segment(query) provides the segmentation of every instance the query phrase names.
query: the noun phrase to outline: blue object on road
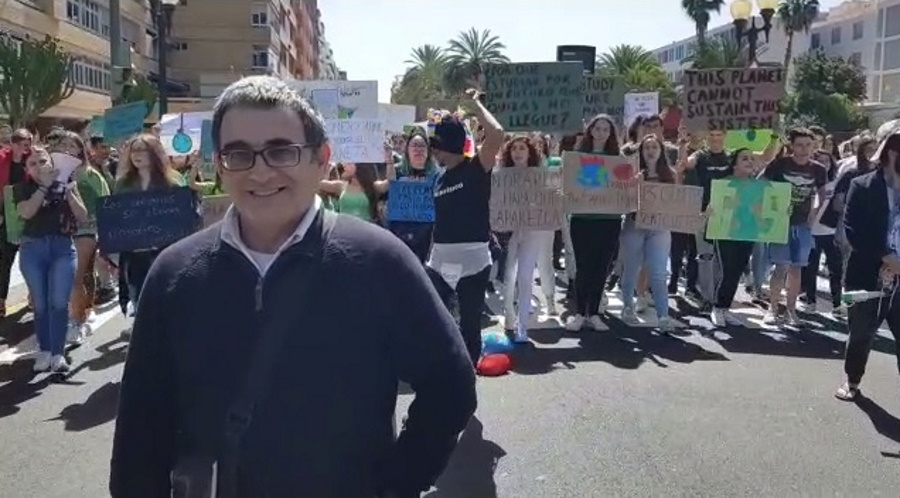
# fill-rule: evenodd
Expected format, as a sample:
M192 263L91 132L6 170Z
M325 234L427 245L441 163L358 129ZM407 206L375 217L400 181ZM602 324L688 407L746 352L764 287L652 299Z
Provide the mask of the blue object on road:
M482 333L482 354L485 355L502 354L510 352L514 350L515 346L506 334L501 331L490 331Z

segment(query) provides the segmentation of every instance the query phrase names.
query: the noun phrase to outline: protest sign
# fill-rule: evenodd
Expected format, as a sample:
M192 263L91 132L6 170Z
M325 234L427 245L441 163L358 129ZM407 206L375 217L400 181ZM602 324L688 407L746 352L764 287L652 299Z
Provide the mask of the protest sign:
M565 195L566 212L574 214L622 214L634 212L638 207L638 182L634 179L637 171L632 158L626 157L565 152L563 156L563 188Z
M649 182L641 182L639 186L639 207L635 220L637 228L641 228L657 230L667 230L672 232L694 234L702 233L705 221L701 215L703 195L703 188L695 186Z
M171 189L124 193L101 197L97 204L98 244L102 252L109 254L146 249L161 248L177 241L196 231L200 221L194 202L194 194L188 187L180 187Z
M731 130L726 133L724 143L726 149L733 150L741 148L745 148L755 152L762 152L767 148L772 138L773 130L766 129L752 130Z
M202 120L201 126L200 143L201 158L207 162L211 162L214 151L214 147L212 133L212 120Z
M379 119L378 94L378 81L309 80L288 80L288 84L310 102L316 110L320 112L326 120L341 119Z
M788 239L791 193L791 184L786 182L775 182L753 179L726 179L712 181L709 208L711 212L707 226L706 237L711 240L732 240L784 244Z
M710 129L725 130L772 129L777 126L779 102L784 95L783 79L785 71L780 67L759 67L698 70L685 70L682 82L684 86L684 120L688 129L702 131Z
M598 114L608 114L617 121L623 118L624 112L624 102L627 88L622 78L607 76L586 76L582 79L584 103L583 114L584 120L589 120Z
M105 143L112 145L128 139L142 131L147 112L147 103L143 100L106 109L103 118L103 134Z
M485 106L495 116L506 131L532 131L559 132L578 131L583 128L582 64L576 62L494 64L486 66L484 76Z
M379 118L384 124L384 131L390 133L403 133L406 126L411 125L415 122L415 117L416 107L411 105L405 105L387 104L379 103Z
M565 222L565 208L559 169L552 169L533 167L498 168L491 175L490 217L492 230L500 232L527 230L558 230Z
M384 144L384 134L381 121L369 119L336 119L327 121L327 135L332 147L332 162L373 163L385 162Z
M168 156L183 156L202 151L203 133L203 123L207 121L211 124L212 116L212 111L199 111L182 113L166 114L161 117L159 122L160 132L160 140Z
M207 227L217 222L223 218L226 212L231 205L230 197L227 195L215 195L211 196L204 196L202 199L202 214L203 226Z
M94 115L89 123L87 133L88 131L88 138L93 137L103 137L105 124L103 115Z
M4 214L4 223L8 242L12 244L19 244L24 226L24 220L19 216L16 204L14 203L13 189L13 185L8 185L3 188Z
M396 180L390 182L389 195L387 206L387 221L404 222L435 222L433 182L429 181Z
M625 107L624 116L624 122L625 126L629 126L639 117L648 117L659 113L659 92L647 92L645 93L629 93L624 96Z

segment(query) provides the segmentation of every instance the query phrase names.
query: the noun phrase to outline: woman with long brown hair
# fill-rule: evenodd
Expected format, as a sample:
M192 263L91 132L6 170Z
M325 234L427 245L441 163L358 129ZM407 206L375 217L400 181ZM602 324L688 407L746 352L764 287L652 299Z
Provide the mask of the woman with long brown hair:
M655 308L658 318L658 326L661 332L670 332L674 326L673 320L668 316L667 264L670 251L671 233L667 230L662 230L639 228L635 227L635 218L633 214L626 217L621 237L623 264L621 287L623 304L622 320L628 324L633 324L637 322L634 304L635 294L639 274L642 266L646 268ZM648 181L660 183L676 183L676 172L669 164L665 151L665 145L661 139L654 135L647 135L640 142L638 147L641 181Z
M183 177L171 165L162 143L154 134L141 134L126 142L117 173L118 174L114 194L176 188L185 186ZM124 313L128 302L137 303L140 291L152 263L163 248L153 248L145 250L126 252L119 255L120 274L124 276L124 283L120 277L119 303Z
M380 198L387 192L389 182L378 178L377 167L375 163L344 163L337 166L339 177L344 183L343 193L334 201L334 208L338 212L350 215L377 224L381 224L383 220L378 205ZM389 176L393 175L393 166L391 165L388 172Z

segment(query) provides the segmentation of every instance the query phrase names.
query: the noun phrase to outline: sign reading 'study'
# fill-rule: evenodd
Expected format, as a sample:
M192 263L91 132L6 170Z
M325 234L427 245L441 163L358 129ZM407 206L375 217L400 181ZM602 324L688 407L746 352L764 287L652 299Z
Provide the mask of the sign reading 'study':
M780 67L763 67L759 68L734 68L685 71L682 82L684 86L684 119L689 130L724 130L773 129L777 125L779 102L784 94L783 80L785 71Z
M541 130L547 132L563 132L580 130L583 126L582 64L575 62L547 62L537 63L496 64L487 66L484 74L485 104L489 111L495 116L506 131L526 131Z

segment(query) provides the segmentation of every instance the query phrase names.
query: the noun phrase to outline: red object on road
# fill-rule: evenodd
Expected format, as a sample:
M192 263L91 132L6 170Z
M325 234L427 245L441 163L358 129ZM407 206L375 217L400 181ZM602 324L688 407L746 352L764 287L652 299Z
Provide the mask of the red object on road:
M476 370L479 375L493 377L506 375L512 369L512 358L506 354L492 354L481 357L478 362Z

